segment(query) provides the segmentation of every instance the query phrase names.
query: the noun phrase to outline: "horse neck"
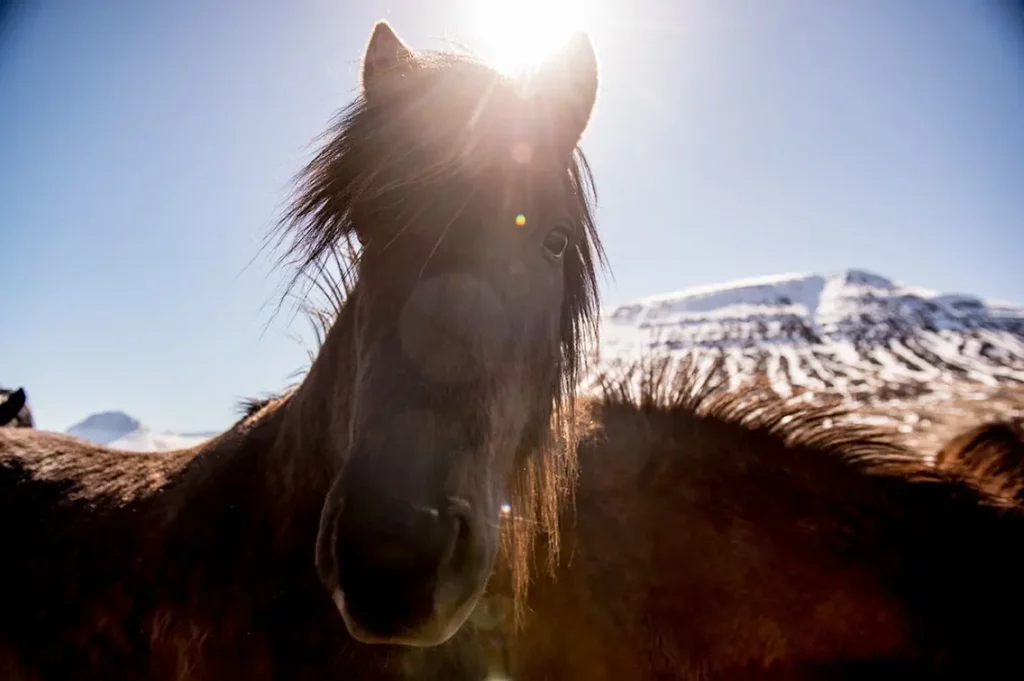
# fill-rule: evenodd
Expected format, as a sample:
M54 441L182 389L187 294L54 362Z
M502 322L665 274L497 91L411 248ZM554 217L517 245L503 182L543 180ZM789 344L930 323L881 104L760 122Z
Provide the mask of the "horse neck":
M354 330L354 306L346 303L328 334L316 358L301 385L275 409L253 427L253 437L264 424L272 433L272 445L263 460L261 477L282 530L305 518L317 517L331 481L336 475L348 446L348 415L354 372L352 337Z

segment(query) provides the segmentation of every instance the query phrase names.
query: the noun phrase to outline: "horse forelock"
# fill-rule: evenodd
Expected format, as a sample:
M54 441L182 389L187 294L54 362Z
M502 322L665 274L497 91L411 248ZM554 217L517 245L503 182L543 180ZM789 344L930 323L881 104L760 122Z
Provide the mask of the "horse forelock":
M361 217L390 219L373 210L375 204L400 207L401 217L411 221L443 204L462 206L475 185L507 155L508 126L481 120L481 106L498 91L516 90L515 84L469 55L441 52L418 54L418 68L407 75L403 96L383 103L370 103L361 94L342 110L322 137L322 145L307 165L294 177L295 195L272 234L278 247L285 246L280 261L294 270L286 292L302 281L321 287L325 281L337 298L350 294L356 281L362 248L356 240L356 225ZM566 261L566 292L563 337L566 372L575 373L582 350L580 344L595 333L598 296L597 271L606 262L594 219L595 188L591 171L583 152L576 147L568 159L559 159L565 179L576 198L572 217L579 236L576 249ZM408 224L387 225L395 236L388 244L404 236ZM526 173L549 174L550 166L526 164Z

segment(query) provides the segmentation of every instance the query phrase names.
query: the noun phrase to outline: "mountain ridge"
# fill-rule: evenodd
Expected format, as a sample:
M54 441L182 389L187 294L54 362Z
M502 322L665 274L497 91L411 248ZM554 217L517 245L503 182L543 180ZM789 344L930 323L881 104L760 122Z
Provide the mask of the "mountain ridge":
M863 392L879 385L872 375L882 380L948 381L966 378L989 384L1007 383L1024 384L1024 309L1004 303L987 303L974 296L944 293L899 283L863 270L847 270L831 275L801 273L742 280L738 282L692 288L619 305L602 315L598 362L604 369L625 364L647 353L704 360L722 355L733 378L763 371L784 394L794 387L837 390L841 393Z
M68 428L65 433L93 443L127 451L155 452L188 448L199 444L217 435L217 432L187 432L177 433L169 431L157 432L144 425L138 420L122 411L107 410L94 413Z

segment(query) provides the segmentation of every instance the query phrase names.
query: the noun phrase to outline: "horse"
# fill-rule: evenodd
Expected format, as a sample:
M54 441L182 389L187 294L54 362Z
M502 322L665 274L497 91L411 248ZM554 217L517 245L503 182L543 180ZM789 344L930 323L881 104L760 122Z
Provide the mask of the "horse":
M972 477L975 481L996 493L1007 494L1014 497L1020 502L1024 502L1024 419L1008 419L997 421L987 421L957 434L941 447L935 456L935 466L941 469L959 471Z
M7 426L25 428L33 428L34 424L31 411L27 404L27 398L24 388L19 388L12 390L0 388L0 398L4 398L0 402L0 427Z
M0 676L9 680L370 678L388 671L395 649L439 644L466 622L479 599L501 548L554 527L558 500L571 486L574 450L551 424L568 423L587 343L596 332L597 272L604 259L593 218L593 179L578 145L597 97L597 60L589 40L580 33L525 78L509 79L468 55L413 51L382 21L364 49L360 92L329 129L323 146L297 177L297 195L273 234L296 286L347 243L355 254L344 271L347 299L302 383L198 447L159 454L114 451L57 433L11 428L0 430L0 582L8 588L0 614ZM509 501L535 522L517 538L503 533L502 508Z
M404 659L410 678L609 679L732 681L739 679L808 680L861 679L989 679L1018 667L1024 600L1018 581L1024 565L1024 510L954 471L936 469L918 452L904 448L895 434L849 423L841 405L785 403L761 382L733 389L690 365L676 374L654 362L632 367L625 377L602 375L598 395L577 404L579 476L573 504L562 507L560 558L552 563L544 536L535 539L535 578L517 619L513 578L500 564L482 604L491 608L480 624L470 623L439 651L412 652Z

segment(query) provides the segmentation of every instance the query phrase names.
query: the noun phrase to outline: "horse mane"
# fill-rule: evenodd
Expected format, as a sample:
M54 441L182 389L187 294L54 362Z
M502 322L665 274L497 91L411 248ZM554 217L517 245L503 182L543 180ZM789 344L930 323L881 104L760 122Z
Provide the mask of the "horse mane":
M706 369L689 356L674 364L668 357L644 357L628 365L618 373L604 372L596 377L597 391L604 406L627 407L648 413L658 411L672 415L688 413L701 418L736 425L746 430L766 432L781 439L787 447L804 447L840 457L852 464L868 468L893 470L920 467L922 459L920 455L899 444L895 434L875 427L851 422L852 410L837 399L817 397L812 401L783 398L775 392L766 376L757 374L735 388L729 388L723 360L720 356Z
M957 435L944 445L935 455L935 466L940 469L956 471L970 476L979 483L998 494L1021 497L1024 493L1024 419L1008 419L984 422Z
M424 99L445 98L445 114L429 121L430 134L411 136L394 134L401 117L360 95L340 111L320 138L321 146L306 166L293 178L296 196L270 235L272 247L282 249L278 265L293 270L284 295L304 283L303 301L310 292L327 302L325 307L306 306L321 345L344 302L358 288L358 265L364 252L356 233L356 220L367 221L365 210L357 219L358 210L375 201L400 209L402 223L388 245L409 236L408 228L419 215L440 205L465 205L474 180L486 171L486 163L466 162L465 150L476 147L471 136L492 132L486 125L473 125L486 95L504 78L469 54L446 52L417 52L417 68L406 74L406 90L418 98L403 111L420 111ZM576 248L567 251L563 266L565 296L561 315L559 373L552 392L554 437L541 445L542 452L530 458L513 485L512 501L524 523L511 524L502 543L520 569L525 565L534 532L539 529L557 543L558 510L572 487L576 469L575 420L577 388L589 354L589 343L597 341L599 305L597 270L607 262L594 219L596 191L589 163L578 146L570 156L566 178L575 195ZM451 73L458 92L445 91L452 83L439 77ZM256 401L244 404L246 413L260 408ZM467 92L479 93L464 107Z
M237 407L240 417L236 423L240 423L245 421L259 413L271 403L284 398L290 392L289 388L279 394L270 394L259 397L243 398L238 401Z

